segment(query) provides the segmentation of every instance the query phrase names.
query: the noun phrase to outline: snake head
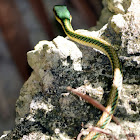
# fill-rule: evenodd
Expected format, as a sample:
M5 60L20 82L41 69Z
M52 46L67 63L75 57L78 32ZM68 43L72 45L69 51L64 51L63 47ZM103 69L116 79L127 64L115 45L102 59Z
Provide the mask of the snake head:
M72 16L71 16L69 11L68 10L66 6L62 5L56 5L55 7L54 5L53 11L57 20L61 25L63 21L63 20L68 19L71 23Z

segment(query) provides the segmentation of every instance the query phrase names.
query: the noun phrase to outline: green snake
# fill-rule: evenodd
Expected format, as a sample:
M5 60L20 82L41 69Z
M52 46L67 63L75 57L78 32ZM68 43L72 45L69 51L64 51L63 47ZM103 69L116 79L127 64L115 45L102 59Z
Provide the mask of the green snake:
M115 110L118 99L118 95L120 94L122 86L122 78L121 65L117 54L113 47L107 42L106 41L102 39L89 36L85 35L83 35L74 31L71 25L71 20L72 18L66 6L60 5L55 5L53 9L56 19L61 25L66 35L72 40L80 44L94 48L101 51L102 52L109 58L112 68L113 78L113 80L109 96L109 99L107 104L106 109L109 113L108 115L108 113L104 111L100 119L96 125L96 127L98 127L102 129L104 129L111 120L112 118L112 116ZM100 134L97 132L92 131L83 139L86 140L94 140L98 138Z

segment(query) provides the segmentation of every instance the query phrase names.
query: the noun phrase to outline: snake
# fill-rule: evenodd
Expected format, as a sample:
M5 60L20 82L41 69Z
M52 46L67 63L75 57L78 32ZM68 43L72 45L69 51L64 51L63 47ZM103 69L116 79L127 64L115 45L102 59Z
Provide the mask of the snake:
M119 94L121 93L122 85L122 78L123 80L121 64L117 53L115 49L113 48L111 44L101 38L93 37L90 35L84 35L73 30L71 23L72 17L70 14L69 9L68 11L67 6L63 5L55 5L53 9L54 14L56 19L61 25L65 33L71 40L76 42L85 46L92 47L92 48L100 51L107 56L110 62L112 69L112 83L111 88L108 99L106 107L106 109L109 113L108 114L105 110L96 125L96 127L98 127L102 129L106 129L105 128L110 122L114 113L118 100ZM99 138L100 137L100 133L99 132L91 131L88 135L84 137L84 140L95 140Z

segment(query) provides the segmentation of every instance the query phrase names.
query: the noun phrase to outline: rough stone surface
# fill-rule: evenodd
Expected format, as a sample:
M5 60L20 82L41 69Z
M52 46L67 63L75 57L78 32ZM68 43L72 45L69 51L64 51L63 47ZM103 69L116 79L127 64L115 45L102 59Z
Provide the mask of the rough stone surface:
M28 62L33 71L30 77L23 86L21 90L19 99L17 100L16 109L16 124L14 129L1 136L0 140L18 139L23 140L33 139L36 140L40 139L57 140L71 140L75 138L82 128L81 124L88 125L95 125L98 120L101 113L100 111L73 94L69 93L66 89L67 86L70 86L88 94L102 103L105 104L110 89L112 78L111 73L112 75L111 67L108 58L104 55L96 50L78 44L66 38L59 36L51 41L40 41L35 47L33 51L28 52ZM139 0L132 0L125 6L126 1L116 0L112 1L104 1L104 5L108 6L110 11L116 14L109 18L108 22L103 28L98 31L93 31L91 32L83 30L76 31L87 35L96 36L102 38L111 43L118 53L123 67L123 87L122 92L119 97L119 101L116 110L115 115L118 119L120 121L121 127L112 122L107 127L107 131L113 134L119 139L124 140L126 139L124 129L130 137L139 136L140 128L140 73L140 39L139 41L140 34L138 29L140 28L138 13L135 8L140 6ZM102 135L101 139L109 139L109 136ZM102 25L98 23L98 27ZM106 12L105 15L109 15Z

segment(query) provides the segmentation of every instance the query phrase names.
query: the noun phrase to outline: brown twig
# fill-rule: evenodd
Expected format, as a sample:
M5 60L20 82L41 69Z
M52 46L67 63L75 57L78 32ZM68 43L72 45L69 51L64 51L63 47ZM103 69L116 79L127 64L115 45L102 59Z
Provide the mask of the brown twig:
M108 113L110 115L112 115L112 119L116 122L117 125L120 125L117 119L114 115L109 113L103 105L101 104L100 103L89 96L85 94L81 94L83 93L77 91L74 89L70 87L67 87L67 90L70 91L75 94L79 96L83 99L97 108L103 111L104 112Z
M117 140L117 138L113 135L100 128L96 127L91 127L86 130L84 130L80 133L79 134L77 137L77 140L80 140L82 135L84 134L82 133L89 131L87 132L95 131L99 133L102 133L110 136L114 139Z

